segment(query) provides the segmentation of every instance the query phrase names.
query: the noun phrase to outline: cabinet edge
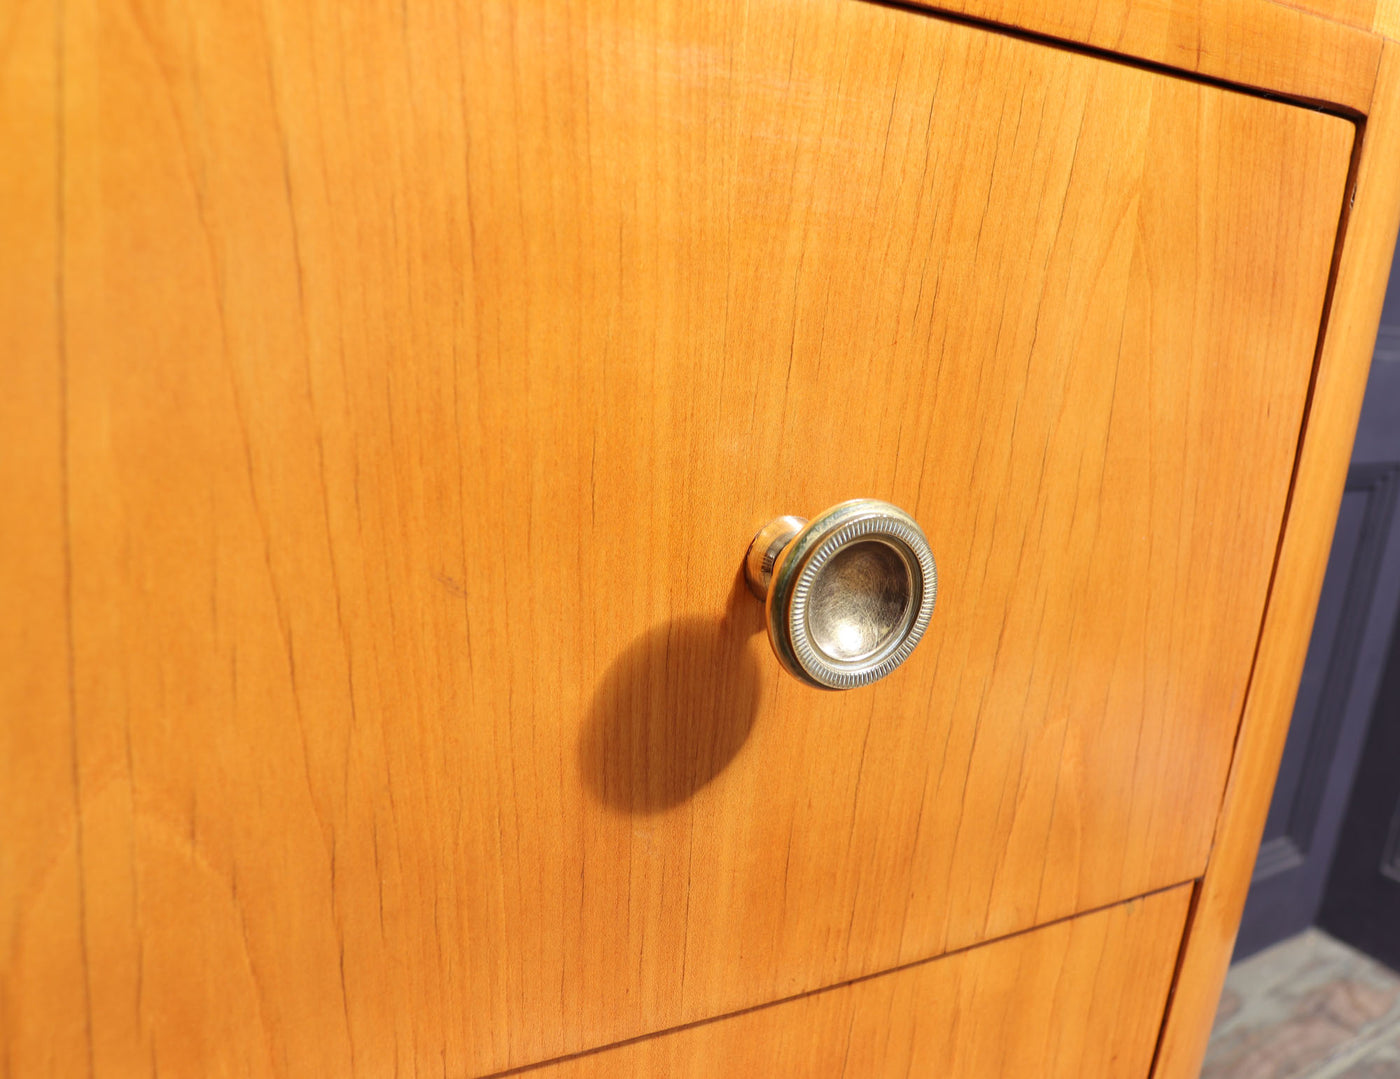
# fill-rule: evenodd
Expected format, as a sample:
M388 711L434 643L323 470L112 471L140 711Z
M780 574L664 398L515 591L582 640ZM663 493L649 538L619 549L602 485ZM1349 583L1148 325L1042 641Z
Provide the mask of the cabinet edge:
M1107 0L1090 6L1076 0L1050 0L1032 5L1017 0L873 0L878 3L926 12L935 16L979 23L1000 30L1123 60L1359 115L1366 113L1374 100L1386 21L1378 11L1371 30L1272 0L1199 0L1192 4L1161 5L1134 0Z
M1191 1079L1199 1074L1235 940L1287 732L1324 575L1363 397L1400 218L1400 44L1383 43L1375 91L1363 126L1328 308L1323 323L1315 379L1261 636L1213 844L1183 948L1177 979L1166 1012L1153 1079Z

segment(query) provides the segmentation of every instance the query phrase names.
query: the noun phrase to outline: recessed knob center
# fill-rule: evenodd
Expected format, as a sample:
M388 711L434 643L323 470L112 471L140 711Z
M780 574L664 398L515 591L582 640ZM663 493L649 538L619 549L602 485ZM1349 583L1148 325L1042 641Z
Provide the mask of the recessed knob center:
M839 662L855 662L881 652L906 631L912 612L913 579L909 565L896 549L879 540L867 540L844 547L829 558L814 580L808 602L807 619L813 643L828 657Z

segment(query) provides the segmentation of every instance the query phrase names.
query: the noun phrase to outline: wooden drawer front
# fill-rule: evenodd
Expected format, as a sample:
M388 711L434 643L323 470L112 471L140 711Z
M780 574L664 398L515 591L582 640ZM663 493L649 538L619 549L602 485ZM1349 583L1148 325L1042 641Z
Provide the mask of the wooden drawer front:
M4 927L23 999L59 1003L14 1017L15 1060L89 1042L99 1069L304 1074L487 1073L746 1007L990 939L1194 877L1204 865L1280 526L1354 130L1337 117L902 11L848 0L556 7L532 0L319 6L272 0L262 5L68 5L62 183L66 507L52 538L70 577L33 619L71 631L74 701L12 736L16 790L52 798L10 831ZM885 498L916 514L940 559L940 599L928 635L908 665L871 689L824 695L779 674L735 573L754 529L779 512L808 514L853 495Z
M534 1079L586 1079L621 1076L707 1079L742 1075L824 1077L936 1076L940 1079L1146 1079L1192 890L1187 885L919 965L729 1018L529 1071Z

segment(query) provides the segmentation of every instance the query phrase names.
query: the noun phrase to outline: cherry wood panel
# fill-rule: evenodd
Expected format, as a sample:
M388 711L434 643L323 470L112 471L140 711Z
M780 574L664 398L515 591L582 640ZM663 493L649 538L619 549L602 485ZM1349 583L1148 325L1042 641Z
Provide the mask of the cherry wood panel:
M1161 1079L1192 1079L1199 1074L1213 1017L1233 949L1287 733L1331 545L1400 221L1400 53L1387 41L1374 102L1360 150L1354 194L1340 254L1302 450L1262 636L1218 828L1166 1026L1156 1075Z
M63 336L35 375L59 416L24 426L51 481L19 503L49 530L33 556L52 569L53 509L71 532L71 584L28 592L42 627L72 625L71 685L39 701L48 737L11 732L5 772L52 795L22 823L5 979L35 1003L2 1037L17 1060L59 1031L103 1072L323 1074L496 1071L772 1000L993 938L1194 877L1205 866L1288 485L1354 128L1339 118L904 11L849 2L556 9L540 4L109 5L71 0L62 29L59 249ZM748 539L764 520L862 494L914 511L940 558L940 604L921 650L893 678L863 691L822 695L779 675L737 571ZM45 637L16 634L19 680L55 655ZM65 886L79 902L39 910Z
M1290 6L1318 14L1331 20L1374 32L1393 39L1400 28L1400 0L1281 0Z
M90 1063L82 895L81 837L76 828L75 768L67 630L63 407L64 377L59 310L59 91L58 34L52 6L44 0L18 0L0 7L0 317L0 646L0 1072L13 1076L81 1076Z
M715 1076L770 1075L829 1077L937 1076L941 1079L1138 1079L1147 1075L1192 890L1188 885L959 953L737 1016L525 1072L534 1079L591 1079L623 1075L705 1079Z
M1372 24L1374 31L1392 40L1400 36L1400 0L1376 0L1374 17Z
M1372 98L1381 44L1371 21L1361 21L1371 0L1306 0L1296 5L1269 0L1078 0L910 0L917 5L1101 49L1124 56L1283 95L1326 103L1364 114ZM1382 0L1374 21L1378 30L1396 22L1386 12L1400 7L1395 0Z
M1380 16L1379 11L1384 6L1389 6L1394 0L1281 0L1284 4L1321 15L1329 19L1366 30L1375 29Z

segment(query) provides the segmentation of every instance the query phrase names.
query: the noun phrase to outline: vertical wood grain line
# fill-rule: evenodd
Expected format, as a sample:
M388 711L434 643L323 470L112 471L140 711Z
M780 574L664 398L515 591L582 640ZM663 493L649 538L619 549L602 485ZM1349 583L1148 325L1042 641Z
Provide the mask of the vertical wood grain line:
M62 518L64 638L74 815L79 954L82 976L84 1028L88 1077L95 1075L91 979L87 933L87 894L85 873L83 809L76 688L69 418L69 371L66 325L66 215L65 210L66 166L66 0L57 0L54 7L54 45L55 55L54 102L55 147L55 248L54 293L56 352L59 388L58 408L60 499Z

